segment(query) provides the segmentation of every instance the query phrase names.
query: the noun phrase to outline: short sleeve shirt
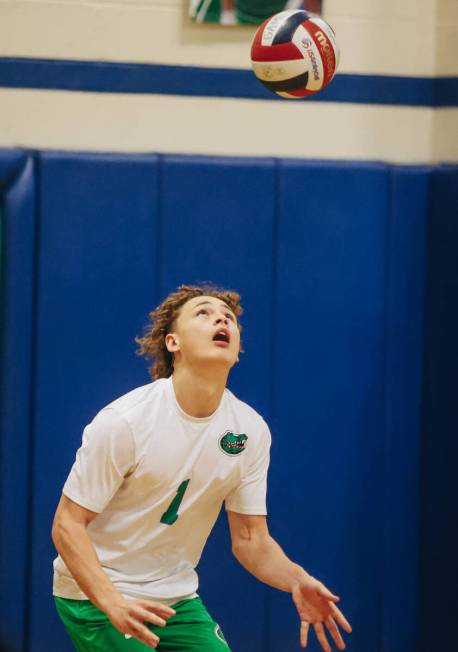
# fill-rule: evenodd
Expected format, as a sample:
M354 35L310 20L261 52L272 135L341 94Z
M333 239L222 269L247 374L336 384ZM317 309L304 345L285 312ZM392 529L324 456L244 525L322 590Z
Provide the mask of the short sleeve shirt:
M98 514L87 528L103 568L120 592L128 596L170 599L192 594L197 590L198 580L195 568L224 501L226 509L244 514L266 515L266 487L271 437L267 425L260 415L226 389L217 410L207 418L194 418L184 413L176 400L172 378L158 380L128 393L101 410L84 431L82 443L62 492L73 501ZM85 598L59 555L54 563L54 595L76 599Z

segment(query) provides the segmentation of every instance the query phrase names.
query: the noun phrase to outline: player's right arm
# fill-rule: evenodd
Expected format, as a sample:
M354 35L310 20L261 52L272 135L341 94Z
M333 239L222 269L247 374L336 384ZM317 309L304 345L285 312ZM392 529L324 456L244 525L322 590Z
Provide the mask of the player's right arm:
M87 531L87 527L98 514L81 506L62 494L55 516L52 529L52 538L56 548L76 582L92 603L105 613L112 623L120 632L134 637L152 648L157 646L159 638L144 625L144 621L164 627L168 618L175 614L174 610L162 604L145 600L127 600L117 590L103 570Z

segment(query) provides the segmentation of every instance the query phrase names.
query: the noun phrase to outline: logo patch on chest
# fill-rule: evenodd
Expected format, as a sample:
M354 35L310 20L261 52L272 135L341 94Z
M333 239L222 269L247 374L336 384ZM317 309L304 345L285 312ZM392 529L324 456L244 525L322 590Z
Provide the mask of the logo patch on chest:
M222 451L227 454L232 456L237 455L241 453L245 450L248 438L246 434L235 434L228 430L220 437L219 442L219 446Z

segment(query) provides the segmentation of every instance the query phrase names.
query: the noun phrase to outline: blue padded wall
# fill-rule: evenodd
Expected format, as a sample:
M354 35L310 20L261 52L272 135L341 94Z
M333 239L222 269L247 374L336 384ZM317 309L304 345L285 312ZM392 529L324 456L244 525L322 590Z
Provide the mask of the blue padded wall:
M191 282L211 280L217 284L238 289L242 296L245 313L242 320L246 332L242 334L245 352L240 355L242 365L231 372L230 385L236 392L243 392L244 398L267 418L270 404L270 381L269 374L272 336L273 251L276 178L274 160L240 158L166 157L162 160L161 209L162 220L161 241L160 293L164 296L186 279Z
M218 284L236 288L241 294L247 310L242 318L244 329L242 335L245 349L239 367L233 370L229 386L268 418L271 387L271 345L273 337L272 320L274 211L275 207L275 163L270 161L244 159L165 157L162 166L161 214L162 218L161 249L161 295L165 295L185 279L192 282L211 280ZM249 630L250 652L262 652L265 648L265 628L261 626L252 627L252 623L263 623L266 618L266 590L264 585L252 581L232 556L225 514L221 513L199 566L202 596L207 597L214 616L219 622L235 650L244 650ZM237 599L237 609L228 608L228 599Z
M446 649L455 641L456 604L456 587L458 580L457 551L458 547L456 471L458 456L458 423L457 408L458 384L458 166L442 166L433 170L431 188L431 217L428 232L425 339L422 461L421 476L420 574L418 652Z
M344 611L356 626L350 642L353 649L363 651L371 639L379 637L380 596L373 594L381 581L380 540L383 478L385 324L384 315L386 228L388 208L388 172L385 166L365 166L362 170L343 164L317 165L313 163L284 162L281 167L280 186L279 269L276 305L277 329L275 365L275 417L278 433L274 448L271 478L272 530L287 552L338 594L342 594ZM273 613L281 612L282 618L272 618L272 640L281 640L286 650L299 650L297 618L287 595L272 593Z
M242 293L245 354L229 379L231 388L268 418L274 437L268 499L271 531L288 553L342 596L342 607L356 629L347 642L354 652L415 652L419 557L419 505L426 506L422 524L425 537L436 503L426 493L437 479L439 457L430 438L424 445L438 466L423 465L423 503L419 501L420 437L426 227L430 216L430 238L426 344L426 420L440 416L445 427L452 417L434 386L438 377L445 388L450 370L431 343L440 340L441 316L455 270L452 245L442 244L442 233L456 234L444 214L453 201L451 172L374 164L207 157L0 152L0 186L5 226L5 307L2 368L2 568L11 591L28 610L6 603L4 630L20 652L70 652L71 647L53 610L51 595L53 547L50 538L51 519L84 427L102 405L148 379L145 362L135 356L134 336L141 333L148 311L180 283L211 281L237 289ZM201 592L232 644L233 652L299 651L297 614L289 596L262 585L240 568L231 555L225 515L221 515L200 563ZM431 536L422 545L431 555L438 554ZM423 569L420 584L430 588L432 575ZM312 633L310 651L319 650ZM450 343L455 316L450 312Z
M419 481L421 438L421 406L426 236L429 208L429 188L430 170L404 167L392 167L390 174L390 206L387 237L386 322L385 407L383 507L382 571L380 591L382 600L380 652L399 652L416 649L418 573Z
M1 383L0 424L0 573L1 582L0 601L0 640L7 644L15 644L19 650L24 646L26 626L26 599L29 576L28 553L30 537L30 484L29 479L33 442L30 437L34 353L32 343L32 335L34 327L35 229L35 188L33 159L22 152L0 151L0 205L3 215L2 231L1 326L0 373Z
M50 594L51 580L49 561L55 554L50 538L50 525L63 483L73 461L76 448L80 445L82 429L102 406L120 394L148 381L143 366L135 356L134 336L141 331L144 318L154 298L156 259L155 224L157 212L157 161L155 156L118 157L43 153L39 162L39 239L37 328L35 335L36 365L35 388L33 490L33 512L31 546L32 577L29 597L30 613L28 651L35 652L71 649L55 613Z

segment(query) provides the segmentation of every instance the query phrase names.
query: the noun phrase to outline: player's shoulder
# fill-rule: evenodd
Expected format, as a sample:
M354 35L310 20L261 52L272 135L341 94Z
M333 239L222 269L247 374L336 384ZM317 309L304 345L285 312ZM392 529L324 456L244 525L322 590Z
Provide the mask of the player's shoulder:
M260 413L255 410L252 406L240 399L230 390L226 388L225 391L226 400L230 410L235 414L238 420L242 420L249 426L257 430L261 433L269 434L269 429L268 425Z
M119 416L127 419L137 412L141 412L145 409L150 408L152 404L160 402L169 380L163 378L135 388L117 398L105 406L101 411L111 411Z

